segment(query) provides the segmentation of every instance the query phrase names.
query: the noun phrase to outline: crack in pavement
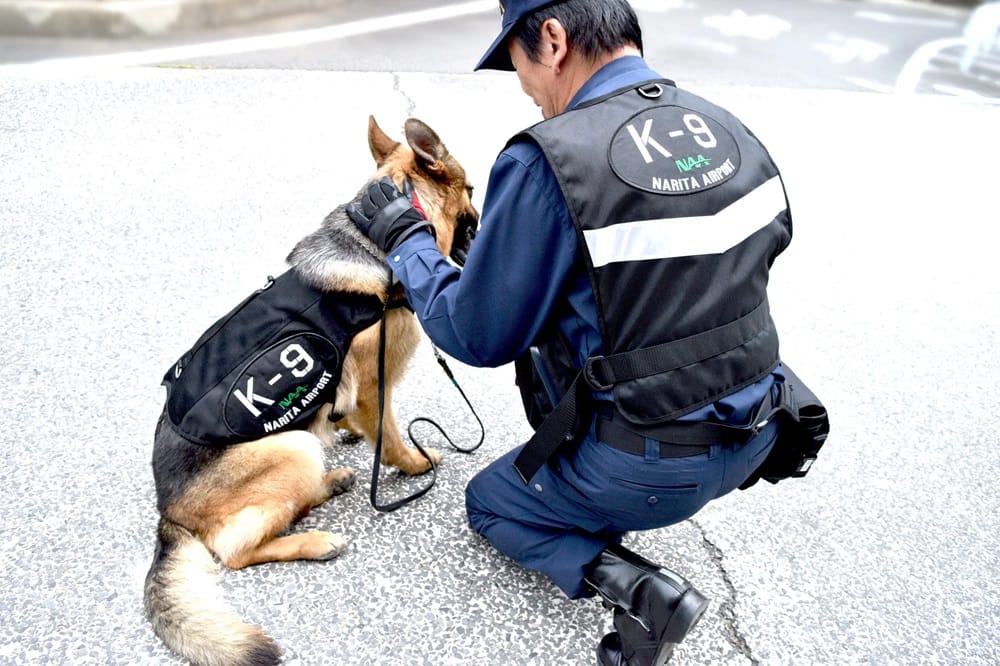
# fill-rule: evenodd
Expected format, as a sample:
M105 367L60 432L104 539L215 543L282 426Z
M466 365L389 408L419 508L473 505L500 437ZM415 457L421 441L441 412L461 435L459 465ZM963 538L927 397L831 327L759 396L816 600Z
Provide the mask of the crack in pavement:
M696 520L689 519L690 523L697 529L702 538L702 545L719 572L727 591L727 599L720 603L720 614L723 620L725 634L727 639L736 650L749 660L752 665L758 666L760 662L753 656L751 649L746 639L740 631L736 614L736 599L737 591L723 563L723 552L709 539L705 530Z
M407 108L406 115L408 118L413 117L416 106L415 100L408 95L402 88L401 83L400 73L394 72L392 73L393 79L393 90L403 96L407 103Z

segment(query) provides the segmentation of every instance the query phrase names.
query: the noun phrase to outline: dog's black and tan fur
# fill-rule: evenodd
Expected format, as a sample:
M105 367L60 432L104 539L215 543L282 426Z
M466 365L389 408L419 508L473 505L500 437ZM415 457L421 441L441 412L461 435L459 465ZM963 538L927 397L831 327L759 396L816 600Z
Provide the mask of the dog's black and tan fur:
M303 559L328 560L344 552L346 541L340 534L318 531L278 536L311 509L352 486L356 475L350 468L325 469L322 446L333 444L336 428L349 429L374 443L378 425L377 349L380 323L357 334L348 351L333 403L322 407L306 430L289 430L230 447L200 446L181 438L162 415L156 429L152 461L160 516L156 553L145 583L144 606L155 632L170 648L195 664L271 664L280 662L281 653L274 641L258 628L244 623L217 593L215 556L233 570L263 562ZM377 166L376 177L388 175L400 186L408 178L436 231L437 246L445 256L452 252L453 238L466 239L466 232L478 222L464 171L431 128L413 118L405 123L406 146L391 139L370 118L368 142ZM387 299L387 269L381 252L356 229L341 206L327 216L319 229L300 241L287 258L291 267L310 285L331 292L361 292ZM392 393L419 341L419 324L409 309L397 308L388 311L382 463L412 475L427 471L431 465L420 453L404 444L392 411ZM344 415L336 424L329 421L330 414ZM430 456L439 462L440 453L430 450Z

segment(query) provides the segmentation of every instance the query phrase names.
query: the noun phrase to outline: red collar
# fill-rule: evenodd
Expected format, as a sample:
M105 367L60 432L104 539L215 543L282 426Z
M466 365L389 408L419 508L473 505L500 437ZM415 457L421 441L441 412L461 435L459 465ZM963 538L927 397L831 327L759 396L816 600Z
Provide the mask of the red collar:
M421 204L417 194L416 190L413 190L412 195L412 206L422 214L424 218L429 220L429 217L424 209Z

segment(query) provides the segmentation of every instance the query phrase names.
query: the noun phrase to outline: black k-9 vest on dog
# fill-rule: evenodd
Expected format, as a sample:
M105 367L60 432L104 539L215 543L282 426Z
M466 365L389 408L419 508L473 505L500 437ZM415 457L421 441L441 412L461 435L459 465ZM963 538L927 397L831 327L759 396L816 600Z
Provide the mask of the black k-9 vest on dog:
M605 356L588 359L582 371L573 352L553 325L517 363L518 380L528 417L537 432L514 464L526 482L555 451L580 435L590 417L586 406L594 392L612 392L616 414L640 432L650 432L765 377L779 362L777 333L769 313L766 292L770 264L791 240L791 217L779 171L761 143L729 112L662 80L618 91L546 120L510 140L536 142L543 150L567 202L596 299Z
M291 427L304 427L320 405L333 401L347 350L355 334L380 320L385 307L380 299L372 295L322 292L304 283L292 270L286 272L253 294L206 331L191 348L167 372L163 380L168 392L166 411L170 423L180 435L193 442L206 445L226 445L245 442Z

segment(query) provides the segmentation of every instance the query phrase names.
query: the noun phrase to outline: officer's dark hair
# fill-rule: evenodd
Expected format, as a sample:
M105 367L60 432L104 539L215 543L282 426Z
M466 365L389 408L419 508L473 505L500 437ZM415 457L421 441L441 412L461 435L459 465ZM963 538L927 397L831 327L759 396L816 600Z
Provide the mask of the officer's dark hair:
M520 20L514 31L515 38L532 61L538 62L540 57L540 37L542 25L550 18L556 18L565 29L569 46L591 60L628 45L634 45L642 53L642 36L637 16L627 0L565 0L541 8Z

